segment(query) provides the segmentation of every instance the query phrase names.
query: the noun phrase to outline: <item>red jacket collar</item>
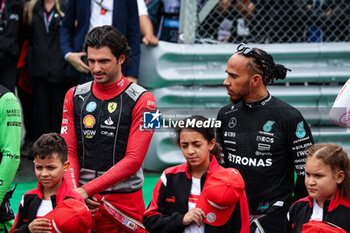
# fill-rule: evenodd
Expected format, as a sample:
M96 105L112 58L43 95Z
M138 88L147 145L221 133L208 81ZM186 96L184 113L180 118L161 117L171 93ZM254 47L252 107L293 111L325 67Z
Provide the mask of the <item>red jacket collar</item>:
M64 178L62 178L63 180L61 185L57 191L56 196L56 199L57 203L61 201L64 197L60 196L62 195L57 195L59 193L65 193L68 187L66 182ZM38 182L37 188L38 190L38 196L41 200L43 197L43 188L42 184Z
M330 200L330 201L328 209L329 212L335 209L340 205L344 205L345 206L350 207L350 200L347 198L340 195L340 191L338 190L336 194L336 198L334 200Z
M210 163L209 168L207 172L207 176L216 171L223 168L223 167L220 166L216 159L214 155L210 154ZM191 179L191 175L189 166L188 162L186 162L185 169L187 178L190 179Z
M350 207L350 201L349 199L345 197L341 197L340 195L340 191L338 190L336 194L336 196L334 200L327 200L329 201L328 212L332 211L338 207L339 205L343 205L349 207ZM309 202L310 209L311 208L313 207L313 201L314 199L309 196L306 197L300 200L307 201Z

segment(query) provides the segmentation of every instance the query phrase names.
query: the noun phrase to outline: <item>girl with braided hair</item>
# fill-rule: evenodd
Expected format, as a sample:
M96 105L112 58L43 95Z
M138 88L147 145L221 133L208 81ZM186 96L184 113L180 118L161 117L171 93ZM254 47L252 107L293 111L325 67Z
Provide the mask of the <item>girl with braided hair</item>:
M350 230L350 162L347 154L340 145L325 143L313 145L308 151L305 167L305 183L309 196L299 200L292 205L287 216L287 228L286 232L319 232L315 229L326 229L330 228L331 232L349 232Z

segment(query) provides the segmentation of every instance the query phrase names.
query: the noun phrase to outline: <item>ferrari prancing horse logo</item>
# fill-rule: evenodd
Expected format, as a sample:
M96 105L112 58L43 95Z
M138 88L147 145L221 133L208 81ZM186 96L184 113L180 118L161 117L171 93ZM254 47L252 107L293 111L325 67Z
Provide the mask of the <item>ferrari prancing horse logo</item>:
M109 102L111 103L108 103L108 109L109 113L113 113L116 109L117 107L117 103L113 102Z

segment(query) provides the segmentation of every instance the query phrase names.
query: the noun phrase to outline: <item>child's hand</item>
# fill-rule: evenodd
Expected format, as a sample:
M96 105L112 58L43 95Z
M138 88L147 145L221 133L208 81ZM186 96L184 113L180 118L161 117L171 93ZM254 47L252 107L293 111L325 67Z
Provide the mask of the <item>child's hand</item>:
M90 211L92 214L98 211L99 210L99 206L101 205L99 201L97 200L95 196L91 196L93 197L86 199L86 204L90 210Z
M50 233L50 232L52 229L50 220L43 218L37 218L30 223L28 227L30 232L33 233Z
M193 222L194 222L199 228L202 222L204 217L205 217L205 213L202 209L198 208L192 208L191 210L186 213L182 221L183 225L187 226L188 225Z

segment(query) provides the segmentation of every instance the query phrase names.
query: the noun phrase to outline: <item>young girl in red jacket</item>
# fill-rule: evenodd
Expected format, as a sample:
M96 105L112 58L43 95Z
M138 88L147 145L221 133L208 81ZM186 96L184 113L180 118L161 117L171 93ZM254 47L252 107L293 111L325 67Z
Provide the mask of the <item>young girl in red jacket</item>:
M174 233L179 232L192 233L196 232L201 233L222 232L220 233L237 232L249 232L249 213L244 187L243 179L239 173L235 171L240 178L243 185L241 193L234 204L229 206L230 211L222 215L220 208L217 204L211 203L218 208L215 213L207 213L196 206L201 194L205 192L207 183L213 185L211 177L215 177L215 172L222 171L223 168L216 162L221 160L221 150L215 140L214 128L202 127L208 119L202 116L193 116L184 120L185 127L177 129L177 142L187 162L183 164L166 169L162 174L157 183L153 191L152 200L148 208L144 213L143 222L147 231L151 233L165 233L170 232ZM219 199L224 194L214 190L214 195L218 195ZM222 182L223 186L227 186L225 182ZM226 178L227 184L231 181ZM187 124L189 121L195 124ZM221 177L224 181L226 177ZM227 210L226 205L223 209ZM231 187L234 189L234 183ZM217 187L221 188L225 189L226 187Z
M308 191L309 196L299 200L292 205L287 216L287 221L286 232L317 232L316 228L325 229L330 228L331 232L350 232L350 163L347 153L339 145L326 143L324 144L315 144L309 149L305 166L305 185Z

